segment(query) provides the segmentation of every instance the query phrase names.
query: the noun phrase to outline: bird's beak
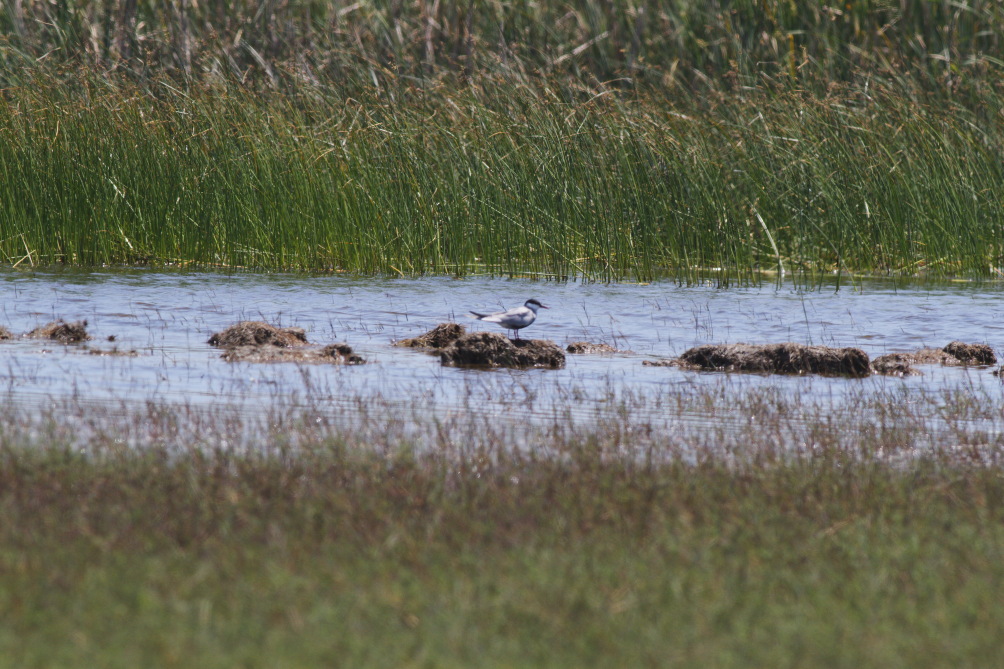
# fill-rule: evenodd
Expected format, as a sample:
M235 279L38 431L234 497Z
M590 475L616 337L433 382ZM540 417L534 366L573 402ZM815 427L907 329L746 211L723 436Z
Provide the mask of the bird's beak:
M551 307L546 306L541 304L540 307L543 308L548 309Z

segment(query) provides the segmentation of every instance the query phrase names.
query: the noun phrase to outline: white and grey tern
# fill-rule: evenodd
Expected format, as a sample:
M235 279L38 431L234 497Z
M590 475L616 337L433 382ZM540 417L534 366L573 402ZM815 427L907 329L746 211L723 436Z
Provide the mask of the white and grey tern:
M472 318L486 322L495 323L508 330L514 331L517 339L519 339L519 330L528 327L536 320L538 309L542 308L546 309L550 308L535 299L529 299L522 306L504 311L487 314L483 314L471 311Z

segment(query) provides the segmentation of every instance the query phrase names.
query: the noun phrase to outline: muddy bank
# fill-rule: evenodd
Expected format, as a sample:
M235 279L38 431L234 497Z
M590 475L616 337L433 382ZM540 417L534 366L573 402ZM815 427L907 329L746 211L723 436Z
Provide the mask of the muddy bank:
M286 348L268 345L260 346L240 346L229 348L221 355L222 359L231 362L271 363L284 362L289 362L315 364L344 364L349 365L362 364L366 361L360 356L355 354L350 346L346 344L332 344L320 348L308 347Z
M558 369L565 367L565 354L554 342L542 340L511 340L499 333L491 332L477 332L464 335L442 350L440 354L443 365L489 367L526 368L537 367Z
M210 337L208 341L210 345L222 348L233 348L247 346L270 346L284 348L290 348L308 345L305 331L301 328L289 327L283 328L259 321L241 321Z
M866 353L856 348L833 348L822 346L807 346L794 343L754 345L745 344L698 346L685 351L678 359L644 363L656 366L677 366L685 369L711 371L793 374L814 374L838 376L862 377L870 375L869 359Z
M582 341L569 343L566 347L566 352L572 354L605 354L621 352L614 347L604 343L594 343Z
M399 340L394 342L394 346L432 350L444 349L465 335L467 330L461 325L456 323L441 323L431 330L417 337Z
M894 353L881 356L872 361L873 371L880 374L902 376L920 375L921 371L915 368L919 365L968 366L966 365L984 366L996 364L997 359L991 347L985 344L969 344L959 341L953 341L941 349L926 348L911 352Z
M44 339L66 344L82 342L91 338L86 329L88 321L68 322L58 320L36 328L24 335L26 338L37 339Z

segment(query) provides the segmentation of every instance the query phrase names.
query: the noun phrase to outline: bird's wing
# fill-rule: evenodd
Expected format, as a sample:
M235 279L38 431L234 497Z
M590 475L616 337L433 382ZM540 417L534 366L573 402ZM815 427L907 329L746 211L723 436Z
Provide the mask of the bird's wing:
M507 312L498 312L490 314L483 314L471 311L470 313L473 318L486 322L497 323L501 321L505 316Z

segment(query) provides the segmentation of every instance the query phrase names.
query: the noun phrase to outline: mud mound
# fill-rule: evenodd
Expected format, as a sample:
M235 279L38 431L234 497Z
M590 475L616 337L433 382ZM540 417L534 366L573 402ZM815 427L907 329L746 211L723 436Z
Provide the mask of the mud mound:
M966 344L955 340L941 349L925 348L912 352L890 354L878 357L871 363L874 372L881 374L904 376L921 374L913 366L918 365L938 365L951 366L974 365L992 365L996 363L996 357L990 347L984 344Z
M943 348L944 352L955 358L965 365L992 365L996 363L997 359L991 347L985 344L969 344L959 341L953 341Z
M541 367L557 369L565 367L565 356L561 349L553 342L542 340L511 340L499 333L489 332L478 332L465 335L440 352L442 364L447 365L520 368Z
M6 328L0 325L0 340L9 340L13 338L12 333Z
M929 365L938 364L951 366L955 366L961 364L957 358L946 353L943 349L927 348L923 348L914 352L894 354L894 355L907 356L912 364L920 364Z
M619 350L605 343L595 343L580 341L578 342L573 342L567 345L566 351L571 354L592 354L615 353Z
M893 376L912 376L922 374L913 367L915 362L913 354L903 353L894 353L881 356L873 360L871 364L872 371L878 374Z
M87 321L81 321L68 323L62 320L58 320L39 327L27 333L25 337L36 339L46 339L66 344L86 341L91 339L86 330Z
M426 333L416 337L397 341L395 346L430 349L444 349L467 333L462 325L455 323L442 323Z
M261 321L241 321L218 333L213 334L208 341L210 345L223 348L232 348L246 346L271 346L285 348L301 346L308 344L303 328L280 328Z
M807 373L859 377L869 376L869 359L866 353L857 348L833 348L822 346L807 346L794 343L754 345L745 344L700 346L685 351L679 359L691 369L790 374L803 374Z
M350 346L346 344L332 344L322 348L304 347L290 348L267 345L255 346L238 346L227 349L222 355L222 359L231 362L271 363L286 362L317 364L361 364L365 362L363 358L355 354Z

